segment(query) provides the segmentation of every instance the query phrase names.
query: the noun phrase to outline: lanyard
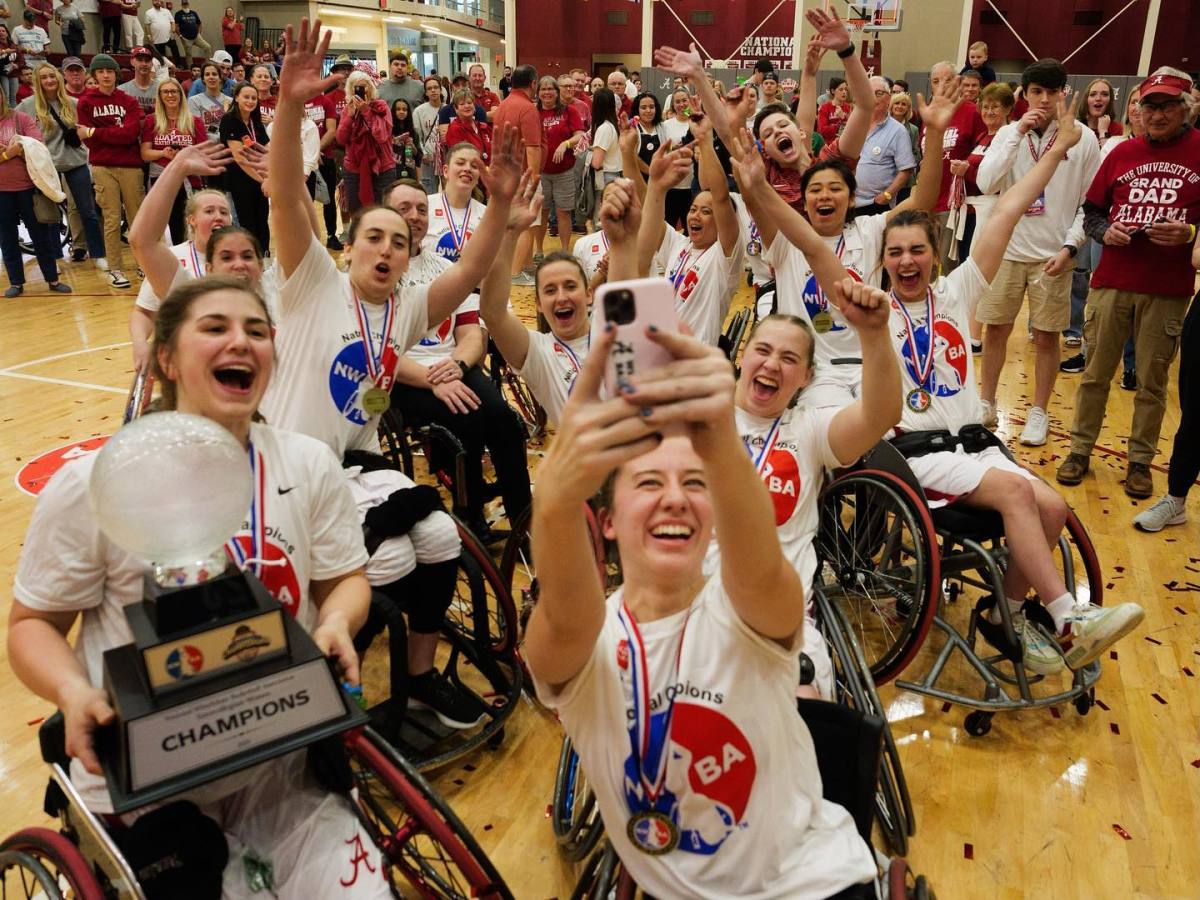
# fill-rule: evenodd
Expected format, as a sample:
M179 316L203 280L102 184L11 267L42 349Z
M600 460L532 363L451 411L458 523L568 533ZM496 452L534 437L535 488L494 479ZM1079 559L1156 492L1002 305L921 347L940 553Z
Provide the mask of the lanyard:
M897 298L895 292L891 293L892 304L905 318L907 325L906 339L916 371L917 386L928 389L934 363L934 337L935 303L932 288L927 288L927 307L926 330L928 336L926 357L922 359L919 352L919 342L917 338L917 330L904 303Z
M395 368L396 354L389 341L395 318L395 293L385 303L380 347L377 353L371 337L368 318L361 300L354 296L355 312L363 344L368 374L375 386L385 390L389 389Z
M1039 150L1035 150L1032 135L1028 134L1026 135L1029 152L1035 164L1039 161L1042 155L1053 147L1058 135L1057 129L1047 143Z
M664 700L667 704L664 726L659 744L651 748L651 722L649 684L645 649L636 620L623 602L618 612L618 620L627 635L629 677L622 676L622 685L625 691L627 710L631 709L629 732L632 756L649 808L653 808L665 785L670 756L670 737L675 708L676 693L664 690ZM665 684L668 689L677 683L686 631L691 614L690 610L681 630L676 652L672 676Z
M194 240L188 242L190 256L192 263L194 273L197 278L204 277L205 273L205 269L201 262Z
M751 455L756 472L761 476L764 467L771 450L776 442L781 428L782 414L773 421L764 439L764 443L757 456L754 456L749 440L744 441L747 452Z
M819 310L823 311L827 309L829 304L827 296L817 281L817 301ZM845 247L845 238L844 233L839 236L835 251L839 262L841 261Z
M250 529L250 549L249 554L244 553L236 538L232 538L224 545L241 570L249 568L256 576L260 576L266 545L265 507L266 503L265 480L265 466L261 452L250 442L248 453L251 469L253 489L252 502L249 513Z
M578 356L565 340L556 341L556 345L561 347L568 356L571 363L576 374L582 371L582 362ZM570 397L576 383L576 379L573 376L567 390L567 396ZM587 337L587 346L589 352L591 334L589 329Z
M686 249L680 252L678 259L677 266L671 277L674 292L678 294L679 290L691 268L691 263L692 249L690 241Z
M447 197L443 191L442 201L450 232L455 248L455 259L459 255L466 240L472 210L471 201L469 200L465 211L461 229L456 228L452 210Z

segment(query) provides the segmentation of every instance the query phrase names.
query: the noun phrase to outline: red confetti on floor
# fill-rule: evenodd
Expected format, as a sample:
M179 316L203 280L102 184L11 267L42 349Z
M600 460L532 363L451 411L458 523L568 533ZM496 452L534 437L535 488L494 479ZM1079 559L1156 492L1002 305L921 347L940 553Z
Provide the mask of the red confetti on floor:
M969 843L964 843L964 858L968 860L973 860L973 844Z
M1184 666L1181 670L1189 677L1194 677L1194 673L1188 667Z
M1093 702L1100 708L1105 711L1110 711L1110 709L1101 699L1097 699Z
M953 705L949 702L945 702L942 707L942 712L949 712Z
M1110 729L1114 735L1119 735L1120 733L1118 725L1114 722L1115 723L1110 723Z
M1191 762L1192 767L1199 769L1200 769L1200 758L1196 759Z
M1173 608L1181 615L1187 616L1187 612L1181 607L1177 606Z
M27 726L32 726L40 724L44 721L45 717L38 717L27 722Z
M1159 693L1155 692L1150 695L1162 705L1167 705L1167 702Z
M552 815L552 804L547 804L545 812L545 818L550 818Z
M1155 638L1151 636L1145 636L1145 640L1161 647L1162 642Z
M1048 708L1052 717L1056 719L1061 718L1061 714L1057 707L1052 706Z
M1132 840L1132 837L1120 824L1114 823L1112 827L1115 832L1123 839L1127 841Z
M1109 656L1110 654L1110 659L1114 661L1118 659L1118 655L1117 651L1113 650L1111 650Z

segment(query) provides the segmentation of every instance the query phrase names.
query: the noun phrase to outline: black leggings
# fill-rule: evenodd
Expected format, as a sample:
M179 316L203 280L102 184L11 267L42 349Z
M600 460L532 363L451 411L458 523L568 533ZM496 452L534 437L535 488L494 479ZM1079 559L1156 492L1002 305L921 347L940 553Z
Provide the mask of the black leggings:
M187 229L185 215L187 196L185 188L181 186L173 202L169 218L169 229L172 244L178 244L187 240ZM157 178L151 180L150 185L152 187Z
M116 52L120 46L121 36L121 16L101 16L102 26L102 49L106 52Z
M1178 381L1181 415L1179 427L1175 436L1168 477L1168 491L1172 496L1184 498L1200 474L1200 294L1196 294L1183 323Z
M464 383L479 397L480 407L466 414L454 413L428 389L398 384L392 389L392 399L407 423L415 425L434 422L450 430L463 445L468 515L472 520L481 518L486 497L481 456L485 447L490 453L508 518L512 522L532 502L525 444L526 437L521 420L505 401L488 376L478 367L471 367L463 378Z
M335 160L322 155L319 160L318 171L328 187L330 202L324 205L323 211L324 223L328 237L332 238L337 236L337 202L336 198L337 176L337 166Z
M261 246L263 253L268 253L270 248L269 209L269 202L262 192L260 184L240 171L233 171L232 167L227 173L227 188L232 197L239 225L254 234Z
M418 563L413 571L403 578L391 584L373 588L385 595L407 614L409 632L426 635L440 632L457 583L458 559L428 564ZM373 606L366 622L355 637L354 642L357 649L364 652L374 639L386 626L386 619Z

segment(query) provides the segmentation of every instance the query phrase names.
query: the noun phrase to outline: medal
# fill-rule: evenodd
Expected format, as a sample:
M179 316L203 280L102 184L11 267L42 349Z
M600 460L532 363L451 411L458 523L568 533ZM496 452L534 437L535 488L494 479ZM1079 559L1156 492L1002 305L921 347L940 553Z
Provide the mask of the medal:
M265 509L266 502L265 481L265 466L261 452L250 442L248 449L251 470L253 491L249 516L250 550L248 554L244 553L235 536L226 542L225 549L241 570L250 569L255 575L259 575L266 545Z
M456 227L448 199L443 191L441 197L449 229L455 250L453 258L457 262L466 241L472 209L469 198L460 229Z
M822 334L829 332L832 329L833 323L832 315L827 311L823 310L812 317L812 325L815 332Z
M371 387L363 393L361 404L365 412L370 416L380 415L388 410L390 406L390 396L387 391L377 387Z
M815 314L810 316L811 323L814 331L819 334L829 333L834 328L834 321L832 313L828 311L829 300L817 279L816 286L817 301L819 311ZM840 264L845 248L845 239L844 234L839 236L835 251Z
M923 413L927 411L931 408L932 398L931 394L923 388L917 388L910 391L906 396L905 402L909 409L916 413Z
M651 856L658 856L668 853L676 848L679 842L679 828L667 814L654 810L650 810L633 814L627 822L626 835L635 848Z

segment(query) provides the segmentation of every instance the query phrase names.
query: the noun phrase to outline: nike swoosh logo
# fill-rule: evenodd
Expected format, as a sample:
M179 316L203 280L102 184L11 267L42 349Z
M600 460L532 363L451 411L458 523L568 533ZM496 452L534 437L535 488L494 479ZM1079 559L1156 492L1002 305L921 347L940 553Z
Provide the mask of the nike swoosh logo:
M292 486L287 488L279 487L277 489L279 495L281 496L286 494L294 490L296 486Z

